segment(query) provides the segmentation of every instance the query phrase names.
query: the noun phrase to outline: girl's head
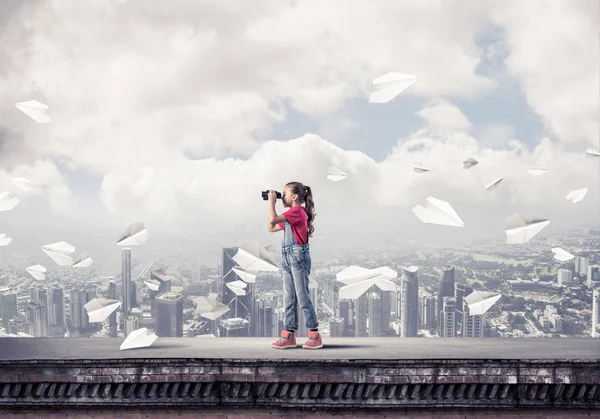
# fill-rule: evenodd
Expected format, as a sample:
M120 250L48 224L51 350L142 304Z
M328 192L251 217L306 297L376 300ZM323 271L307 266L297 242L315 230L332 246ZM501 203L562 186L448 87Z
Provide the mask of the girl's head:
M311 237L314 231L313 222L316 215L314 211L314 204L311 187L304 185L300 182L290 182L285 185L282 195L282 200L284 207L291 207L304 204L304 208L308 216L308 236Z

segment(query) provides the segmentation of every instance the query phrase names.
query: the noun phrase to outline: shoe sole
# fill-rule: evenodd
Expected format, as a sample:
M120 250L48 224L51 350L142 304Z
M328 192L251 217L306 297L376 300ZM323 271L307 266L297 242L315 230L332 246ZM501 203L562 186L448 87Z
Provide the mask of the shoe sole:
M297 345L293 346L272 346L272 348L277 349L284 349L297 348Z
M304 349L318 349L323 348L323 345L322 344L318 346L305 347L305 346L301 347Z

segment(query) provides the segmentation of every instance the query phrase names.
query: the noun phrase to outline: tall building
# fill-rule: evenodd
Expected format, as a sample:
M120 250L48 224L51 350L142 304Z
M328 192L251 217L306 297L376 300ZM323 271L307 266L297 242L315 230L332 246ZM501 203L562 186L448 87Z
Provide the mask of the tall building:
M463 333L464 308L463 302L464 298L473 292L472 288L465 284L455 284L455 293L456 303L455 307L456 315L455 314L456 322L456 337L462 337L467 335Z
M110 337L118 337L117 328L117 309L109 315L108 320L108 332ZM107 293L107 298L115 300L119 297L118 296L116 281L113 280L109 281L109 285Z
M150 293L151 311L152 315L155 316L155 311L156 303L155 305L156 296L165 293L171 292L172 286L171 279L163 276L152 271L150 277L150 282L153 282L154 285L158 287L158 289L150 289L149 295Z
M600 288L594 288L593 292L592 309L592 324L591 337L597 337L597 328L600 321Z
M65 318L64 314L65 310L64 295L64 290L58 283L54 283L52 287L49 289L48 296L48 321L50 326L61 328L65 327Z
M353 307L354 323L354 337L369 337L368 329L369 307L368 297L368 293L363 293L358 299L352 300Z
M415 337L418 335L419 319L419 285L417 267L403 268L403 276L401 280L401 326L400 333L401 337Z
M456 337L456 324L455 313L456 301L454 297L444 297L442 303L442 312L440 313L439 336L442 337Z
M382 336L382 300L380 294L373 289L366 293L368 305L368 337L378 337Z
M380 326L381 332L379 336L388 335L391 329L391 317L392 303L391 305L392 297L392 292L388 291L378 290L381 300L381 328Z
M436 311L438 324L441 325L441 313L443 309L443 299L446 297L454 297L455 275L455 268L451 266L445 266L442 271L440 279L438 284L437 303Z
M156 335L159 337L183 337L183 296L177 293L169 292L161 294L156 297Z
M2 318L2 326L8 330L8 325L11 319L13 319L17 314L17 293L7 290L0 293L0 318Z
M574 265L575 271L578 274L587 275L589 264L589 259L586 257L580 256L576 256L574 261Z
M423 294L421 308L422 306L421 321L421 325L426 328L431 328L435 327L436 322L435 318L436 314L436 298L428 294Z
M588 266L587 277L587 285L590 287L595 287L599 285L600 285L600 266L593 265L589 265L591 266Z
M74 328L81 329L85 329L89 328L89 317L84 306L95 297L95 291L90 289L77 289L75 288L71 290L70 301L70 309L71 323Z
M122 296L123 300L122 303L122 307L123 317L127 318L132 307L131 304L131 249L125 248L122 251Z
M471 338L483 338L484 320L483 314L475 315L470 314L468 303L462 299L462 308L460 312L457 311L455 316L457 325L460 324L462 328L461 334L456 336ZM458 297L456 300L456 307L458 310Z
M314 280L309 280L309 294L316 314L318 319L319 314L318 305L318 288L319 286L318 282ZM298 329L296 335L298 337L306 337L308 336L305 317L303 312L298 305L298 322L299 320Z
M38 300L29 302L27 309L28 319L31 325L31 329L29 334L35 337L48 337L48 324L47 309L44 303Z
M557 271L557 281L559 285L568 285L572 284L573 280L573 274L570 269L559 268Z
M344 318L335 317L330 320L330 337L343 337L344 335L344 322L345 322Z
M338 305L337 316L344 320L343 324L342 337L354 335L354 312L353 305L351 300L345 300L343 299L338 301ZM352 330L352 333L349 332Z
M257 299L254 305L254 313L253 313L251 325L254 337L271 337L278 336L280 333L275 331L276 325L277 295L273 293L272 294L264 295Z

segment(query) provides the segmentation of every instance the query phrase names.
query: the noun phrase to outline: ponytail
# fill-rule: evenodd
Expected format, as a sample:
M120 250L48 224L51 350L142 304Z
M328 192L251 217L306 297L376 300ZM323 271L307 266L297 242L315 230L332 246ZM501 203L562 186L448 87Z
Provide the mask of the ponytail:
M304 185L304 199L305 207L304 207L308 217L308 237L311 237L314 231L313 221L316 215L314 211L314 202L311 187Z

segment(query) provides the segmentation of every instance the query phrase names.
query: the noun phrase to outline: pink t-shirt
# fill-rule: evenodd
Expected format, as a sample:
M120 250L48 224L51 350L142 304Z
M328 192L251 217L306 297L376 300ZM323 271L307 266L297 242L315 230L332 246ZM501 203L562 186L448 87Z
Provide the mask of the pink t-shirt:
M304 207L300 206L296 206L289 209L289 210L282 214L290 225L297 245L301 245L306 244L308 240L307 236L308 232L308 216L305 211ZM282 230L285 228L283 223L278 224Z

